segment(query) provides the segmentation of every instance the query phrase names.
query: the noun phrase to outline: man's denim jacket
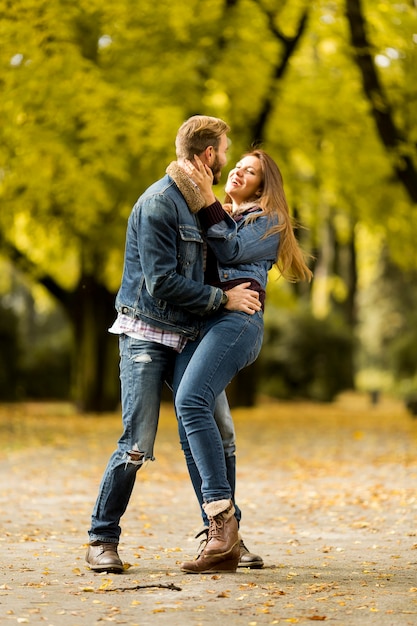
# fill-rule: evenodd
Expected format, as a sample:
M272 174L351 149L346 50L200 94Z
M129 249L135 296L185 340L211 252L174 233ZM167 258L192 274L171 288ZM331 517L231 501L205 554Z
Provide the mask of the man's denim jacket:
M206 316L220 307L223 290L204 284L203 263L203 238L198 219L189 209L181 193L171 177L167 175L147 189L134 206L129 218L127 228L124 266L121 286L116 297L116 308L118 312L140 319L158 328L179 333L186 337L193 339L197 336L202 316Z

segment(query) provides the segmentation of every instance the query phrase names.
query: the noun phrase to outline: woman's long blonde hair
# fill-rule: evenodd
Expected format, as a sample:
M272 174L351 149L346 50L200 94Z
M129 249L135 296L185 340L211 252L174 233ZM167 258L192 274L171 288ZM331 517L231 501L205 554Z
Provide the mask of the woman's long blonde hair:
M278 224L271 227L265 236L280 232L279 254L276 261L276 265L281 275L292 283L301 280L311 280L313 274L306 263L304 254L300 248L294 233L294 227L285 195L282 175L275 161L262 149L255 149L242 156L253 156L259 159L261 166L263 183L261 189L257 193L256 203L262 210L264 214L271 217L276 213L278 217ZM225 199L226 204L232 201L228 194ZM255 216L246 219L256 219L256 214Z

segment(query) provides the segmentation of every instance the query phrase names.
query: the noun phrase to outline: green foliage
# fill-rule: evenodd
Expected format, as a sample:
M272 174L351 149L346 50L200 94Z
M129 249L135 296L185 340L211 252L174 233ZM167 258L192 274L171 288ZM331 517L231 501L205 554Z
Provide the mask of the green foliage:
M306 398L321 401L331 401L340 392L353 387L352 372L352 363L354 343L351 331L339 320L332 318L320 320L305 312L286 313L281 310L275 310L275 323L268 326L260 359L261 391L274 397L285 398Z
M306 230L301 231L303 246L317 258L316 284L311 293L312 310L330 310L335 302L353 300L355 289L334 261L335 249L355 245L360 290L368 270L369 250L385 244L393 261L403 269L417 268L415 237L417 211L398 179L395 167L407 154L416 164L417 125L416 110L417 12L411 3L394 0L362 1L374 63L404 141L395 150L387 151L378 135L352 49L346 13L346 0L283 0L205 0L204 7L196 0L185 3L81 0L75 3L64 0L0 0L2 55L0 67L0 203L0 238L30 261L33 281L51 277L65 294L82 293L86 276L114 295L120 281L126 220L136 198L152 181L160 177L174 154L174 136L179 125L192 113L206 113L223 117L231 124L230 164L258 138L282 167L289 203Z
M195 0L180 8L173 3L85 2L18 0L12 4L2 0L4 16L1 27L4 59L0 74L4 96L0 105L2 120L0 157L2 210L0 227L39 267L47 267L64 286L74 285L83 266L115 290L119 281L125 221L135 197L154 179L160 176L173 155L173 141L178 125L193 112L204 112L224 116L232 125L232 161L251 144L251 130L269 93L277 87L272 76L283 55L285 40L295 35L304 11L308 11L308 28L278 87L268 123L264 143L282 165L289 196L302 222L311 228L312 247L320 246L321 224L332 212L400 229L403 239L410 239L401 219L410 209L404 197L392 225L385 223L400 193L390 180L390 163L375 133L351 53L343 2L263 1L242 0L232 3L208 0L202 12ZM379 57L388 61L380 72L398 117L409 132L409 146L415 143L417 128L411 112L416 99L415 83L409 78L416 61L415 12L403 4L381 3L365 5L372 40Z
M48 294L39 287L33 291L24 279L7 263L0 259L0 267L2 279L0 283L0 343L2 348L0 352L0 401L30 398L68 399L70 395L71 375L71 334L68 322L61 309L57 307Z
M21 319L21 326L19 335L21 348L18 363L19 399L59 399L66 400L71 397L71 369L72 339L70 327L61 309L52 306L49 298L44 296L43 300L46 305L42 308L36 305L36 300L32 309L29 308Z
M378 334L377 346L380 346L379 361L379 366L392 373L393 391L400 396L405 396L412 392L417 394L417 289L416 272L402 272L388 259L381 257L381 273L373 288L379 292L379 305L378 318L375 311L372 321Z
M380 198L370 201L369 191L387 185L390 165L376 137L361 90L357 69L352 61L343 3L261 2L246 0L227 5L217 0L208 0L202 13L196 0L180 8L170 2L112 3L18 0L12 4L2 0L5 16L1 28L5 63L0 70L3 91L1 152L3 212L2 224L28 255L61 271L64 261L75 266L82 249L84 262L95 265L97 254L105 264L105 251L122 245L124 221L134 199L149 182L161 174L173 152L173 140L177 126L190 114L201 111L225 116L232 125L232 159L251 143L250 129L273 85L273 67L283 53L283 39L294 35L304 10L309 9L309 28L284 77L269 119L265 144L283 165L290 194L301 211L302 220L313 227L321 221L323 205L363 216L382 219ZM375 50L390 63L380 70L397 114L409 130L411 147L417 132L412 112L416 97L414 82L409 78L417 56L412 38L416 22L412 11L403 5L387 2L366 6Z

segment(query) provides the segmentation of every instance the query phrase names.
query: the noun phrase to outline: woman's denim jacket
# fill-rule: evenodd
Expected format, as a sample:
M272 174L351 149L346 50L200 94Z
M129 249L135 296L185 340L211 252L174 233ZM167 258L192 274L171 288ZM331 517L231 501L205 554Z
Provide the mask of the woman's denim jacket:
M280 237L278 232L264 237L271 227L277 225L277 217L269 217L265 215L261 215L252 221L243 219L249 215L254 216L261 214L261 210L252 211L244 213L238 221L233 220L226 212L223 220L207 228L206 238L216 257L219 276L221 282L226 282L238 279L255 279L265 290L268 278L268 272L277 259Z
M122 282L116 298L116 308L118 312L140 319L158 328L179 333L186 337L193 339L197 336L202 316L206 316L220 307L223 290L203 284L203 239L201 229L197 218L189 209L181 193L171 177L167 175L150 187L139 199L133 208L128 221Z

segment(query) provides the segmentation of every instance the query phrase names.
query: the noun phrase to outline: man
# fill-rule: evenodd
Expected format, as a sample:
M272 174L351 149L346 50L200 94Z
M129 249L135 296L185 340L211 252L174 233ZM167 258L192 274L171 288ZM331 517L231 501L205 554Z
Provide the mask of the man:
M86 560L94 571L122 571L123 565L118 553L118 545L121 532L120 520L126 509L134 486L137 472L145 461L152 460L159 415L162 387L165 381L170 379L176 353L181 351L187 341L197 338L201 318L223 306L230 310L253 311L260 309L258 294L242 285L225 292L218 288L203 284L204 244L196 214L204 204L204 199L183 168L186 159L193 159L195 154L212 169L215 182L219 181L222 169L226 163L229 127L221 119L205 116L194 116L182 124L176 138L177 162L171 163L166 176L149 187L135 204L128 221L122 282L116 299L117 319L110 331L120 335L120 367L123 432L105 470L92 516ZM220 431L230 431L230 415L223 399L218 402L222 414L217 416ZM242 541L242 565L260 567L263 559L249 553Z

